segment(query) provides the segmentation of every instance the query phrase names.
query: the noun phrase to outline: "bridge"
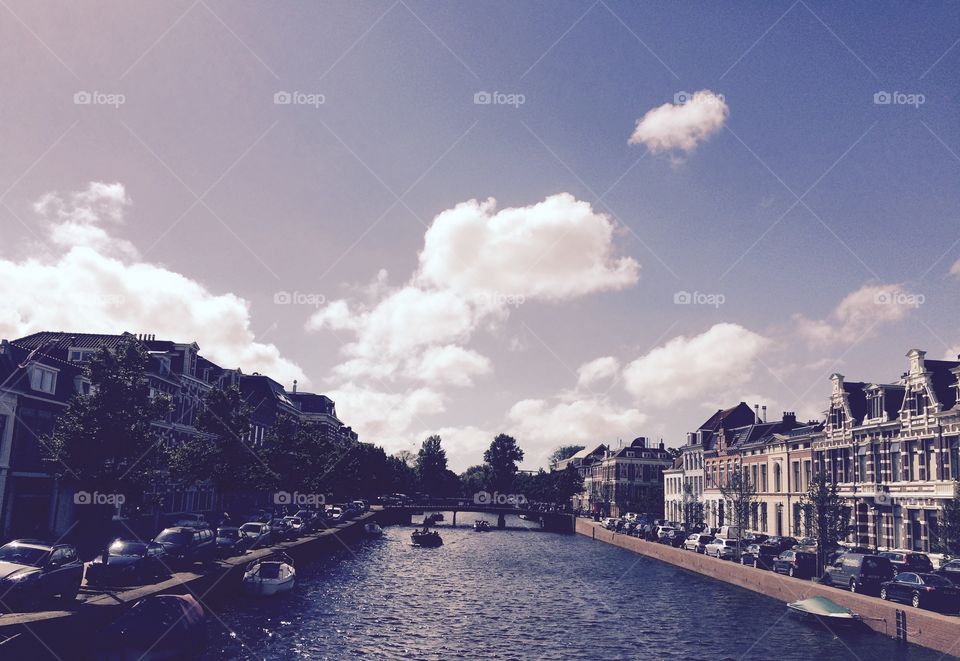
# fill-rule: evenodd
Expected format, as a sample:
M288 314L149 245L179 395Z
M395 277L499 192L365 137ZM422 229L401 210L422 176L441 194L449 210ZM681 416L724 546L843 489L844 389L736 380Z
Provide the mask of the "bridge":
M411 524L413 516L435 512L448 512L452 514L451 526L456 527L458 512L494 514L498 517L497 529L506 529L506 516L511 515L518 516L532 524L526 528L570 534L575 532L575 517L573 513L560 511L543 511L528 503L505 504L494 502L478 502L460 498L434 498L401 505L384 505L379 513L380 522L391 524Z

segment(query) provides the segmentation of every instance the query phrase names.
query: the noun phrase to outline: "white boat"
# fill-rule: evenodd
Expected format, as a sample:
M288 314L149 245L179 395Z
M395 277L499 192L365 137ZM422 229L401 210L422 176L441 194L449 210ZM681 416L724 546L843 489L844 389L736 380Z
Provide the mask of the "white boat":
M293 561L289 556L283 553L275 553L249 564L243 578L244 591L248 594L259 596L270 596L289 591L294 587L296 576Z
M832 622L845 623L859 622L862 618L848 608L842 606L825 597L817 596L787 604L791 611L805 615L825 619Z
M364 525L364 533L368 536L373 537L377 537L382 536L384 532L381 526L377 523L371 522Z

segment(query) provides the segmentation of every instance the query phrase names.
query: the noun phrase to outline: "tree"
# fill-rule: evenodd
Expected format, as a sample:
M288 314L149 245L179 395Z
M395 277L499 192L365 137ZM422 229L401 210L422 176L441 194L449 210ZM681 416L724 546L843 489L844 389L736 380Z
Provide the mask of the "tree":
M727 482L721 485L720 490L724 498L730 505L733 525L737 526L737 541L736 558L739 559L740 553L740 545L745 527L749 524L750 516L757 498L757 490L751 482L746 470L740 464L736 464Z
M696 498L689 483L683 484L683 511L684 521L688 527L696 529L703 528L705 524L704 509L703 503Z
M938 552L953 556L960 556L960 482L955 481L953 498L945 502L943 510L942 519L937 527L936 548Z
M489 487L489 480L488 467L485 465L475 465L465 470L460 476L461 493L464 497L472 499L481 491L487 491Z
M388 468L390 476L390 483L388 492L408 494L412 493L416 491L417 479L415 469L406 461L401 456L401 452L405 452L412 457L413 455L407 451L402 451L386 458Z
M45 445L54 472L58 478L66 478L76 483L78 490L124 495L121 502L136 504L154 484L158 472L166 467L166 456L159 448L163 439L161 429L152 423L165 419L171 409L169 396L161 394L151 396L146 374L149 358L142 346L132 338L122 340L114 350L103 348L94 354L84 370L91 383L90 394L73 396L62 415L58 417L52 433Z
M839 541L846 538L851 530L850 509L844 504L839 494L837 484L829 480L825 473L819 471L811 481L807 492L800 504L811 513L812 524L817 540L817 574L822 573L827 554L839 546Z
M549 465L554 466L561 461L569 458L585 448L585 446L579 445L565 445L557 448L549 457Z
M495 490L506 492L511 489L518 469L517 465L524 457L523 450L519 448L515 439L505 434L498 434L484 454L484 461L488 469L490 486Z
M447 476L447 459L445 451L441 446L441 438L437 435L432 435L424 440L416 457L415 464L416 474L422 489L430 495L440 495L445 493L449 485L449 480Z

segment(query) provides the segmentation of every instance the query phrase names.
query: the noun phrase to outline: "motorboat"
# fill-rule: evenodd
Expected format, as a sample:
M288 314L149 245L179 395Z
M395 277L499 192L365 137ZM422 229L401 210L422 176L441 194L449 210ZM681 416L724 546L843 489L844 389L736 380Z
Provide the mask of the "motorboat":
M207 649L207 628L205 610L191 594L181 595L151 595L140 600L98 635L93 657L98 660L122 661L140 659L155 661L170 659L190 659L200 655Z
M378 524L374 522L370 522L365 524L364 529L364 534L370 537L378 537L384 534L383 528Z
M269 596L289 591L294 587L296 576L293 560L286 553L274 553L263 558L252 562L248 565L243 578L243 584L245 593L257 596Z
M485 532L491 530L490 526L488 522L483 520L476 520L474 523L474 530L478 532Z
M415 530L411 535L412 545L424 547L438 547L443 545L443 541L438 532L434 531L429 531L426 527L422 530Z
M849 624L862 621L861 616L823 596L815 596L787 604L788 608L793 612L824 619L831 622Z

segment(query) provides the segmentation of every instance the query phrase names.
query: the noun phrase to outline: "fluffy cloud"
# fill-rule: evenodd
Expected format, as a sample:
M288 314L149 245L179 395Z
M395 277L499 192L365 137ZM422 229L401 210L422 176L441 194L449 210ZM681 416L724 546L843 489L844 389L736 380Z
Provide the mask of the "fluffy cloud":
M602 442L614 442L619 438L626 440L640 435L648 419L645 414L634 408L623 409L616 406L603 396L554 400L528 399L517 402L508 412L508 432L517 438L525 452L524 466L544 466L551 452L561 445L576 444L586 445Z
M435 390L425 387L396 392L382 390L349 382L336 389L327 393L337 404L338 415L345 419L354 429L359 430L365 441L381 444L392 451L409 445L409 440L402 440L413 425L424 426L423 417L443 412L445 408L444 396Z
M598 358L582 365L578 369L578 387L588 387L602 381L615 377L619 371L620 365L618 360L615 357L609 356Z
M798 314L793 317L794 325L798 333L812 345L821 346L840 343L849 344L874 334L881 325L898 321L904 318L925 301L923 295L911 292L902 284L876 285L866 285L846 296L837 306L827 319L819 320L812 320Z
M464 346L479 329L503 321L515 307L528 300L565 300L600 291L619 289L634 284L639 277L639 266L632 258L613 258L614 225L605 215L594 212L589 204L563 192L530 206L497 210L495 200L465 202L437 215L425 236L418 267L406 285L390 289L384 273L378 274L371 304L337 299L317 311L307 322L307 329L351 333L351 339L342 349L345 360L334 368L335 376L355 381L365 377L381 379L408 379L465 386L492 370L489 359Z
M136 250L120 248L101 225L105 223L122 224L124 209L130 204L122 185L97 183L65 197L47 193L33 208L49 222L48 232L63 251L50 260L28 259L21 262L0 258L0 336L11 338L42 330L54 330L113 333L127 331L149 333L181 341L197 341L204 355L225 366L266 373L281 382L306 381L300 367L282 356L275 345L257 342L250 326L249 303L232 293L214 294L196 281L160 266L131 259Z
M657 406L666 406L678 401L730 392L750 379L755 366L755 359L771 346L771 340L736 324L720 322L703 333L692 337L678 336L627 365L623 372L625 387L639 401Z
M667 103L650 110L639 120L629 140L629 144L644 144L651 153L672 152L690 153L702 142L721 129L729 113L729 109L721 95L716 95L709 90L701 90L683 103L673 104Z
M639 264L629 257L612 257L614 225L606 215L594 211L589 203L578 200L568 193L561 193L529 206L496 210L496 200L490 198L483 203L471 199L437 215L425 236L417 281L427 286L447 288L468 296L496 298L500 296L505 304L518 304L532 298L559 300L601 291L621 289L635 284L639 276Z

